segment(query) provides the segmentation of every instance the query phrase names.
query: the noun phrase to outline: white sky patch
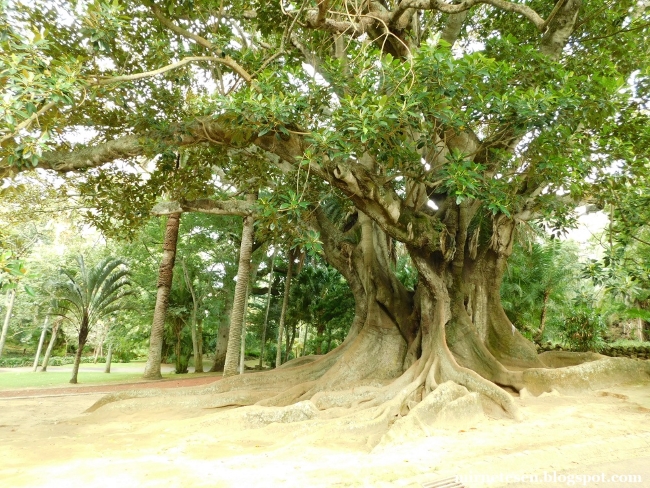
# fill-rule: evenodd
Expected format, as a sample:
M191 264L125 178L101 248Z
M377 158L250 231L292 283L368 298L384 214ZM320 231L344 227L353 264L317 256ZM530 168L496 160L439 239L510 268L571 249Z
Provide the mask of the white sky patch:
M428 200L426 205L434 210L438 210L439 208L433 200Z
M571 240L581 244L581 248L585 249L587 244L593 237L598 235L603 232L609 223L609 218L604 212L600 211L587 213L585 207L579 207L578 212L580 214L578 218L578 227L575 229L570 229L562 239Z

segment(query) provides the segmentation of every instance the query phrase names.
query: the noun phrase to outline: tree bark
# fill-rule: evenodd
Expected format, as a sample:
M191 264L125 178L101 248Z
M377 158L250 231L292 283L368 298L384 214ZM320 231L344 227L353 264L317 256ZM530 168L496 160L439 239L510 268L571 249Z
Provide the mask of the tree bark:
M197 345L199 361L197 366L196 359L195 360L195 372L204 372L203 355L203 336L202 321L197 321L196 327L197 335Z
M162 379L161 370L162 349L165 319L169 303L169 295L171 290L173 274L173 269L175 260L180 222L180 213L169 215L166 226L165 236L163 246L163 254L159 270L159 274L157 286L157 294L150 337L150 342L148 356L143 377L147 379Z
M203 364L201 351L199 345L199 340L197 330L197 319L198 303L193 286L190 280L184 257L182 261L182 266L186 284L192 296L192 311L190 324L193 348L193 352L195 369L195 373L203 373Z
M279 367L282 363L282 348L284 329L289 299L289 295L293 271L293 261L295 257L293 251L289 250L287 253L288 262L287 269L281 313L278 328L278 336L276 354L276 359L275 368Z
M265 316L262 333L261 342L259 364L260 371L263 367L264 353L266 338L268 323L271 301L272 295L272 291L274 276L274 264L277 248L274 247L273 255L272 255L270 263L269 280L269 285L268 289Z
M39 359L44 342L45 337L46 335L50 317L46 316L43 327L40 337L35 357L33 367L33 372L37 371Z
M4 321L1 334L0 335L0 356L1 358L4 349L6 338L8 331L11 315L13 308L16 293L15 288L9 291L7 299L7 307Z
M84 347L86 342L89 331L88 321L88 317L84 316L80 325L78 347L73 364L72 375L70 382L72 385L77 383L78 370L80 365Z
M234 295L233 284L235 273L227 270L224 280L224 295L223 302L225 305L224 309L220 316L220 321L217 333L217 337L215 347L215 360L209 372L223 371L227 351L229 334L230 320Z
M60 324L60 320L54 322L52 329L51 336L42 364L41 372L46 372L48 364L54 345L56 341L56 338Z
M542 341L546 323L547 317L548 303L550 298L551 290L547 289L544 293L541 313L540 320L540 325L539 330L535 338L538 343Z
M315 354L317 355L321 355L322 353L322 349L323 337L325 330L325 324L319 323L317 323L316 328L316 347ZM327 348L329 351L329 344ZM330 335L330 340L331 338L331 333Z
M106 357L106 361L104 373L110 373L111 371L112 354L112 350L113 346L112 343L109 343L108 349Z
M247 288L250 275L251 260L254 232L254 217L248 216L243 219L243 224L238 271L230 323L228 346L225 360L223 376L231 376L237 374L241 342L241 337ZM253 203L257 197L254 193L247 195L247 201Z
M291 333L287 335L287 347L285 352L284 361L286 363L289 359L290 354L292 351L293 345L295 340L297 328L297 324L295 323L294 323L291 329Z
M305 336L304 334L301 356L305 356L306 354L306 345L307 341L308 329L309 327L307 323L305 323Z
M241 340L239 360L239 374L244 374L245 370L245 353L246 331L246 326L248 306L249 295L250 289L250 281L246 290L245 305L242 319L241 336Z

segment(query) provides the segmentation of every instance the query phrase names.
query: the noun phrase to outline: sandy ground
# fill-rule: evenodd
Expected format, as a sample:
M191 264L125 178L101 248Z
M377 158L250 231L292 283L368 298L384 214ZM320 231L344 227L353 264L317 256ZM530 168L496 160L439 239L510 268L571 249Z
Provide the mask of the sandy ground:
M254 426L236 420L248 410L196 407L190 402L183 408L159 403L151 409L151 400L129 400L108 405L92 413L83 412L103 395L94 393L54 397L0 398L0 485L4 487L295 487L392 486L420 487L441 478L460 476L465 487L492 486L650 486L650 384L615 388L572 396L551 394L516 399L524 416L524 421L482 418L472 425L434 430L430 436L369 449L354 441L341 430L328 432L312 421ZM640 483L575 481L577 475L601 476L642 476ZM540 482L514 482L526 475L537 475Z

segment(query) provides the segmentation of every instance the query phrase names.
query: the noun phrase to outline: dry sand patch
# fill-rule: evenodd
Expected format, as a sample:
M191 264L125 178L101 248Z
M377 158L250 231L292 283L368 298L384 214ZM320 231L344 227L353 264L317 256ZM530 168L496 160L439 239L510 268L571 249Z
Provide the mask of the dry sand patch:
M649 385L614 388L572 396L550 394L515 399L524 417L523 421L483 418L463 428L434 428L427 437L368 448L360 437L344 429L328 430L327 423L311 420L260 426L245 420L247 414L260 407L213 409L192 406L189 396L187 407L168 406L156 399L134 399L107 405L92 413L83 412L102 396L98 394L39 398L2 399L0 427L0 478L5 487L57 486L76 487L169 487L382 486L418 486L435 478L463 474L535 473L583 470L588 473L607 463L641 469L633 460L650 456L650 389ZM650 465L644 486L650 486Z

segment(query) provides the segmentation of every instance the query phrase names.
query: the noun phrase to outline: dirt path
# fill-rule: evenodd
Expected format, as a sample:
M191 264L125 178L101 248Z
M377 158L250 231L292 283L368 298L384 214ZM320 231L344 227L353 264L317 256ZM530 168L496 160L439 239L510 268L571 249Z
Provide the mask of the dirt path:
M521 421L483 418L470 425L434 429L430 435L370 449L355 439L354 424L335 432L314 421L260 425L245 422L253 407L234 409L210 408L209 395L176 396L164 395L157 399L133 399L107 405L92 413L83 412L103 396L99 392L48 397L0 397L0 485L12 487L190 487L421 487L439 478L463 476L467 488L486 486L520 488L532 486L556 487L579 486L617 487L650 487L650 385L620 387L574 395L545 394L539 397L515 398L525 419ZM576 475L596 476L604 472L608 476L642 476L640 483L576 482ZM516 482L516 477L536 475L542 481L545 474L556 479L545 482Z
M17 389L0 391L0 398L56 397L70 395L78 395L98 393L105 394L117 391L135 389L142 389L191 387L210 384L223 378L220 373L216 373L212 376L190 377L186 377L179 379L166 379L155 381L149 381L143 380L124 383L101 385L83 385L60 387L55 387L24 389Z

